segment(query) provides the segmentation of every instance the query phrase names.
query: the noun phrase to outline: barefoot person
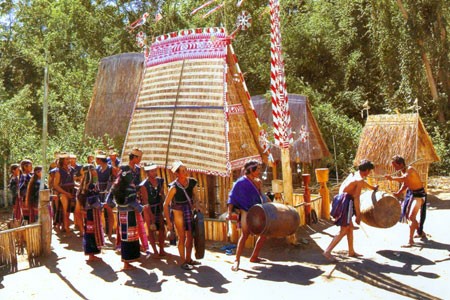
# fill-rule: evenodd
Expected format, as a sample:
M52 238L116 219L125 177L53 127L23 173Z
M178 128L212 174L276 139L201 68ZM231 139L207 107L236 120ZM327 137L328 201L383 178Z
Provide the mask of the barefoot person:
M165 236L165 229L163 213L164 194L164 190L163 186L164 182L164 178L157 177L157 165L152 163L144 166L144 170L147 176L145 180L141 182L139 190L141 197L141 202L144 206L144 218L147 225L148 233L148 238L151 246L156 257L162 257L166 255L164 250ZM156 247L155 234L158 230L159 253Z
M261 191L261 180L259 179L260 171L259 161L253 160L248 160L244 166L244 175L236 181L229 195L228 204L228 213L227 220L229 220L233 212L233 209L239 209L240 213L241 234L238 241L235 261L232 267L233 272L239 270L240 258L246 241L250 234L247 224L247 212L254 204L260 204L264 202L264 197ZM260 262L261 260L258 256L261 249L266 239L264 236L259 236L252 254L250 258L250 262Z
M113 232L114 222L115 221L113 211L109 205L106 205L106 196L109 192L112 185L116 177L113 174L113 168L107 164L107 157L105 152L101 151L97 151L95 158L96 166L97 164L96 170L98 178L98 189L100 196L100 200L102 204L105 224L104 227L109 240L112 242L112 236Z
M342 209L334 214L335 206L332 210L332 214L335 218L335 225L341 226L339 234L335 236L323 254L328 260L335 260L333 255L331 253L334 248L341 240L345 236L347 236L348 246L348 255L351 257L357 257L362 255L355 252L353 244L353 233L354 227L351 216L356 215L355 222L359 225L361 220L360 207L360 200L361 190L365 187L373 190L377 190L377 186L371 186L364 180L374 168L374 165L368 160L362 160L359 165L357 172L349 174L340 187L338 194L333 201L333 205L339 203Z
M399 190L393 194L398 198L406 189L406 195L402 205L401 222L405 223L410 222L409 242L403 247L411 247L414 243L413 236L414 238L414 233L417 229L418 238L424 236L423 227L426 215L426 193L419 174L416 169L411 166L406 166L404 158L398 155L395 155L392 160L392 164L395 170L401 172L401 176L393 176L389 175L385 176L386 179L395 181L401 183ZM420 224L416 218L419 211L421 211L420 218Z
M59 157L59 162L58 168L55 174L53 182L53 189L58 193L59 199L59 203L62 207L62 215L64 231L67 233L70 233L70 227L69 229L70 222L69 217L70 211L70 204L73 198L75 200L75 187L74 174L72 169L70 165L70 159L68 154L62 153Z
M178 237L178 249L181 261L181 268L185 270L192 270L194 265L199 265L200 262L193 260L191 256L193 245L193 237L192 233L193 229L193 210L201 208L199 201L194 201L196 197L197 180L188 176L188 171L181 161L175 161L172 166L172 172L176 175L177 179L169 184L170 187L164 203L164 214L166 219L168 230L172 231L175 226ZM171 220L169 208L173 211L173 221Z

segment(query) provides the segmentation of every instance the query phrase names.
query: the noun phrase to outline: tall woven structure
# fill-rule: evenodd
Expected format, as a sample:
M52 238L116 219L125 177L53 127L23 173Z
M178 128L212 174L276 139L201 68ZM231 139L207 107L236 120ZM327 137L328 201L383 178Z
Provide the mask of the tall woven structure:
M218 191L221 206L220 210L224 211L227 195L232 183L230 176L232 170L241 168L247 159L252 158L262 160L262 150L260 144L260 126L233 49L224 28L201 28L176 32L157 37L151 47L149 56L146 61L144 77L128 130L122 153L122 159L125 164L128 160L128 153L134 148L139 147L143 152L142 162L152 162L164 169L176 160L181 160L192 174L200 180L200 192L209 200L214 183L205 179L207 175L219 176Z

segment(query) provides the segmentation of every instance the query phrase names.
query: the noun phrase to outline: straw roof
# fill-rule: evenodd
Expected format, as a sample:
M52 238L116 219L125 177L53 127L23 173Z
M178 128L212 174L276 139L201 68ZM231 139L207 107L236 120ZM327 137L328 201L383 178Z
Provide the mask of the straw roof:
M288 99L289 107L291 114L292 129L294 134L294 142L290 151L291 162L299 159L301 162L310 163L314 160L321 159L331 155L325 143L317 123L312 113L307 97L295 94L289 94ZM269 127L273 127L272 103L261 95L251 97L252 101L258 116L262 123L266 123ZM270 150L273 156L274 160L280 160L281 154L280 148L273 143Z
M204 28L206 29L183 30L158 37L152 45L149 57L146 62L145 74L129 127L123 151L123 163L128 161L127 155L132 149L137 147L143 150L143 161L151 161L162 167L169 165L176 160L182 160L189 170L213 175L228 176L232 169L241 168L246 159L253 158L261 159L261 149L259 143L259 131L260 125L255 113L232 47L223 28Z
M103 58L100 62L91 102L86 120L85 129L85 135L98 137L102 137L107 134L115 140L124 141L128 126L139 89L141 83L144 66L144 55L141 53L126 53Z
M362 159L369 159L377 165L390 165L393 155L400 155L404 157L406 162L410 163L417 160L421 163L425 163L429 164L440 160L437 154L430 138L418 114L398 114L394 115L369 115L361 135L358 150L355 159L355 166Z

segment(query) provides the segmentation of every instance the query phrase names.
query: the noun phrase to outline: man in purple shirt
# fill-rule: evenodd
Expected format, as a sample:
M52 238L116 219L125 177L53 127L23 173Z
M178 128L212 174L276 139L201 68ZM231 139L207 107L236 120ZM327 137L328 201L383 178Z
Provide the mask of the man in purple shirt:
M235 261L232 267L233 271L239 271L240 258L246 241L250 234L246 220L248 211L254 204L261 204L264 202L264 198L261 192L261 180L259 179L260 171L259 162L255 160L248 160L244 166L244 175L236 181L229 195L228 204L228 213L227 220L229 220L233 212L233 209L239 209L240 213L241 234L238 241ZM259 262L262 260L258 256L266 238L263 236L259 236L252 254L250 258L250 262Z

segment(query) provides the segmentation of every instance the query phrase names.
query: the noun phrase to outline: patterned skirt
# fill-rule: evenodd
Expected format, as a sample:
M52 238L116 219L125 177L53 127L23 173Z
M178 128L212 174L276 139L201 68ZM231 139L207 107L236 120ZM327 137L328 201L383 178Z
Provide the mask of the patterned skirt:
M133 210L127 210L123 211L119 211L118 214L119 227L121 240L121 256L123 262L129 262L137 260L140 256L139 232L138 228L137 213Z

